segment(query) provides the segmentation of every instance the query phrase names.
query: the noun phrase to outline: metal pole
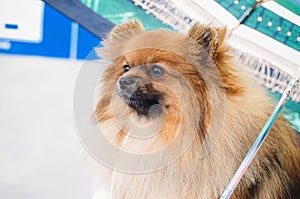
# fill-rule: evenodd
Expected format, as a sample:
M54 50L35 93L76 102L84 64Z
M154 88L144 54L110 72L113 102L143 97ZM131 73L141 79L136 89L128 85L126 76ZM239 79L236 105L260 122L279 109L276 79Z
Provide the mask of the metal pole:
M237 185L249 166L257 152L266 138L271 128L275 122L279 115L286 102L289 98L290 92L292 89L294 85L300 76L300 65L290 81L281 98L267 121L256 139L254 143L248 152L246 156L240 166L231 180L225 191L223 193L221 197L221 199L229 199Z

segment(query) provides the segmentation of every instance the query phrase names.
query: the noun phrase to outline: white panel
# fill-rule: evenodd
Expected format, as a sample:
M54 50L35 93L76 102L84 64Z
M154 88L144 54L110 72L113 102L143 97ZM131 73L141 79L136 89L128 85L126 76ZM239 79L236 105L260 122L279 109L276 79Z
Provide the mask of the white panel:
M29 0L21 1L13 0L8 1L0 1L0 39L17 40L35 42L40 42L42 39L43 11L44 7L44 3L39 0Z

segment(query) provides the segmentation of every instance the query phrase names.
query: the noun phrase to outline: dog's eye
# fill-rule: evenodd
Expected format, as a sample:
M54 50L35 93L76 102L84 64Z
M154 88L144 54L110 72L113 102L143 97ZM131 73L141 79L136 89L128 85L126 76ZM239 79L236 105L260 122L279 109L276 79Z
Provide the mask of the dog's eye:
M124 73L128 72L130 70L130 66L128 65L124 65L123 68Z
M164 75L165 73L164 69L157 65L154 65L150 70L150 75L154 77L160 77Z

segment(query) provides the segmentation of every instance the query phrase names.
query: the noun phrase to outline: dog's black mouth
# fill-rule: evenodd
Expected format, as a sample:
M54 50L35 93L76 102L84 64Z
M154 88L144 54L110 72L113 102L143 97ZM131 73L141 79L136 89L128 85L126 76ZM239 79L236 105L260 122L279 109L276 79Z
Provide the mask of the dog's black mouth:
M161 103L163 98L163 94L161 92L153 90L149 90L149 86L147 84L147 89L140 87L138 88L134 91L132 93L124 91L122 92L118 92L119 95L130 108L134 109L139 116L154 117L159 116L163 111Z

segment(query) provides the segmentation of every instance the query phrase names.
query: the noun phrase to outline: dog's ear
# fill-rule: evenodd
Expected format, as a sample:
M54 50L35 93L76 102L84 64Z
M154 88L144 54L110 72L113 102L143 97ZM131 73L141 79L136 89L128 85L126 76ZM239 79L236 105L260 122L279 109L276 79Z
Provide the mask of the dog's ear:
M128 39L133 36L141 33L144 32L144 28L143 28L142 24L141 24L137 21L129 21L129 22L119 25L113 28L109 36L110 39L112 40L116 40Z
M189 29L188 36L199 44L201 49L200 50L201 55L204 60L209 56L214 59L215 59L220 40L219 35L219 29L216 28L211 25L208 25L196 23L190 30Z
M119 25L113 28L106 40L102 41L103 47L101 48L97 48L95 49L98 56L102 58L105 58L112 61L114 60L122 54L122 48L125 44L130 38L139 34L140 34L145 31L143 27L139 22L135 21L129 21L129 22Z
M234 66L232 61L232 56L230 53L231 49L229 45L227 45L225 41L226 37L226 28L214 27L211 25L200 24L196 24L189 30L188 35L193 41L193 43L196 43L196 50L198 54L199 61L205 65L206 61L212 60L217 67L222 78L223 83L223 87L224 87L227 94L236 95L243 93L245 89L243 80L240 75L238 70ZM209 66L210 63L206 65Z

